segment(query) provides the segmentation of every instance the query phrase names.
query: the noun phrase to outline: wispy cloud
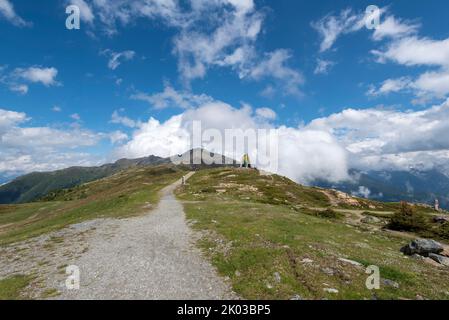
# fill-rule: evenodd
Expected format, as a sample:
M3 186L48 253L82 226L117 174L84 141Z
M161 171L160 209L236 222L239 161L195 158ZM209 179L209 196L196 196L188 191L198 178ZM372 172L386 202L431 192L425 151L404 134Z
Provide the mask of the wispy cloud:
M11 91L19 93L23 95L27 94L29 89L28 85L22 84L12 84L11 83L10 88Z
M266 54L264 59L250 70L248 77L257 80L269 78L271 77L280 81L283 85L283 89L285 94L300 96L302 94L299 88L304 82L303 75L298 71L288 66L288 62L292 57L291 53L288 50L280 49L273 52Z
M408 36L390 41L385 50L373 50L372 52L379 63L386 63L391 62L409 67L427 67L431 69L412 79L411 77L403 77L399 79L386 80L376 92L381 93L392 91L398 92L407 90L413 92L418 98L414 101L417 103L422 103L434 98L446 98L449 94L449 39L438 40L413 36Z
M77 113L73 113L75 114L71 114L70 117L72 119L78 122L81 121L81 118L79 114Z
M24 27L33 25L31 23L26 21L18 15L15 11L13 4L8 0L0 0L0 17L2 17L14 25L20 27Z
M108 68L112 70L116 69L120 66L122 62L132 60L135 56L135 52L131 50L128 50L120 52L115 52L109 49L107 49L100 52L100 54L107 56L109 59L108 64Z
M178 1L173 0L163 1L134 0L109 2L101 1L90 1L84 0L95 14L95 25L111 36L115 35L121 27L125 27L140 18L148 19L160 22L176 31L174 32L172 53L176 56L179 75L185 88L190 88L191 81L204 78L213 67L229 68L237 73L240 78L256 81L256 77L250 77L253 70L266 62L268 53L259 52L256 44L262 31L265 14L264 10L259 10L253 0L222 0L206 1L191 0L187 1L189 5L183 5ZM300 73L282 63L279 69L284 73L287 68L292 69L288 73L294 75L295 81L279 77L279 72L270 79L284 85L283 93L297 95L300 90L301 81L298 81ZM116 69L122 60L132 58L130 53L126 54L109 50L103 53L109 56L109 68ZM283 50L273 50L274 58L278 58L283 54ZM288 57L284 57L284 62L290 58L291 52ZM220 15L219 21L215 18Z
M387 38L397 38L411 35L417 33L420 27L420 24L416 23L409 22L403 21L391 15L386 17L380 24L378 27L376 27L372 37L377 41Z
M262 119L272 120L276 119L277 115L275 111L270 108L264 107L263 108L259 108L255 110L255 114L259 117L264 118Z
M101 140L110 137L106 134L91 131L80 127L67 129L63 129L46 126L37 127L26 125L31 118L22 112L11 111L4 109L0 109L0 148L1 152L0 163L0 172L10 174L17 174L35 171L53 170L63 168L74 165L90 165L100 162L91 154L83 152L83 149L94 146Z
M387 79L377 85L370 84L367 94L371 96L378 96L401 92L412 93L416 96L415 103L423 103L435 98L444 99L449 95L449 39L434 39L418 36L421 26L418 22L405 20L394 16L388 8L380 8L380 23L372 32L371 39L382 47L371 51L377 62L385 64L391 62L410 67L426 67L433 68L417 76L405 76ZM365 24L366 13L356 13L349 8L342 11L337 15L329 14L317 21L312 23L312 27L317 30L321 38L320 50L322 54L332 48L337 40L342 35L351 33L361 30ZM325 73L332 64L323 59L319 59L314 74Z
M332 48L332 47L341 35L350 33L358 31L362 29L365 25L365 13L355 13L351 8L347 8L349 9L342 10L339 15L329 14L317 21L311 23L312 26L319 34L321 38L320 52L324 52Z
M120 124L127 127L133 128L138 126L140 122L136 121L135 121L128 117L121 115L120 113L124 111L124 109L119 109L121 110L115 110L112 115L111 118L110 122L116 124Z
M178 91L173 88L169 83L165 83L163 92L152 94L140 93L132 94L131 99L139 100L147 102L155 109L174 108L179 108L188 109L193 108L206 103L214 101L212 97L204 94L198 95L188 92L184 91Z
M58 74L58 70L56 68L52 67L32 66L27 68L17 68L11 71L8 71L7 67L0 68L0 83L5 85L12 91L24 95L29 92L29 85L38 83L43 85L47 87L54 86L58 86L62 84L56 80Z
M89 24L90 25L92 25L95 19L95 16L93 12L92 8L86 1L82 0L67 0L65 1L66 5L76 5L80 10L80 16L81 20Z
M392 79L388 79L383 82L378 89L374 86L371 86L367 93L368 95L373 96L387 95L387 94L400 92L406 89L411 88L412 82L412 80L408 77L400 77L402 78Z
M390 42L385 50L373 50L372 53L377 57L379 62L383 62L392 61L396 63L408 66L439 66L449 68L449 38L442 40L438 40L427 38L423 38L415 36L403 38Z
M314 71L314 74L318 75L319 74L327 74L332 66L334 66L335 63L331 61L322 59L317 59L317 63L316 67Z

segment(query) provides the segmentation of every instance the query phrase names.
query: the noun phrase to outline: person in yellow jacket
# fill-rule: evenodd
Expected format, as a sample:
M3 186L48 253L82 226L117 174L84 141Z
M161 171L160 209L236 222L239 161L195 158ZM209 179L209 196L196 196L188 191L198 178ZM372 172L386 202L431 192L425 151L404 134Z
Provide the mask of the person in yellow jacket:
M248 154L244 154L242 163L242 167L247 168L251 168L251 166L250 159Z

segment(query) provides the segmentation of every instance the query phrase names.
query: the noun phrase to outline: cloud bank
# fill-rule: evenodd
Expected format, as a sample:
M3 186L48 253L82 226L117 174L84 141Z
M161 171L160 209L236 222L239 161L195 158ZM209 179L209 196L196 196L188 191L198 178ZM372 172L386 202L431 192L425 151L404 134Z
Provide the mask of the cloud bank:
M88 149L95 146L105 139L109 139L114 142L120 141L124 139L123 135L120 136L118 132L108 133L103 133L95 132L82 128L79 124L63 128L49 127L35 127L26 125L30 119L25 113L12 111L0 108L0 173L4 176L11 176L36 171L46 171L59 169L75 165L85 166L98 164L106 160L93 155Z
M279 165L277 173L287 176L299 182L308 183L318 178L325 177L331 181L340 181L348 178L347 171L347 152L328 131L305 128L293 128L284 126L276 127L270 121L276 117L275 112L268 108L254 109L247 105L236 108L223 102L214 101L174 116L163 122L153 118L142 124L134 131L130 140L115 150L115 158L128 157L135 158L153 154L164 157L180 154L193 147L199 147L191 144L191 130L193 121L201 121L202 130L213 129L218 130L224 138L226 129L274 129L279 137ZM201 146L209 150L222 153L230 157L234 157L234 148L226 149L223 142L207 141ZM255 154L255 150L247 150L251 154Z
M235 107L220 101L209 102L197 108L189 109L162 122L154 118L139 125L128 140L115 150L115 157L140 157L153 154L165 157L182 153L193 147L191 143L191 127L193 121L201 121L203 130L211 128L218 130L224 135L224 130L230 128L246 130L263 128L274 129L279 137L279 165L277 173L287 176L298 182L308 184L319 178L335 182L348 180L348 168L364 170L401 170L438 168L449 174L449 124L444 120L449 118L449 99L443 103L421 111L401 111L393 109L371 108L356 109L350 108L326 117L316 119L307 124L298 127L276 126L271 121L276 118L276 113L268 108L255 109L245 104L239 107ZM202 147L217 152L222 152L228 156L233 156L232 150L220 150L213 141L203 143ZM251 155L255 150L248 150Z

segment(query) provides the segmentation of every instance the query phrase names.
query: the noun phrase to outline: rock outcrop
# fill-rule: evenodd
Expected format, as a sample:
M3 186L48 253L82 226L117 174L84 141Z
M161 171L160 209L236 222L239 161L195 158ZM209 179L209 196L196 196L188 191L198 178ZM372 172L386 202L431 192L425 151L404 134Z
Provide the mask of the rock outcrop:
M437 223L443 224L449 222L449 217L441 216L435 216L433 219L434 222Z
M449 258L447 257L432 253L430 253L428 257L435 261L445 266L449 267Z
M407 255L411 255L418 254L427 257L431 254L438 254L444 251L444 250L443 246L439 243L433 240L425 239L416 239L402 248L401 247L401 252L402 252Z

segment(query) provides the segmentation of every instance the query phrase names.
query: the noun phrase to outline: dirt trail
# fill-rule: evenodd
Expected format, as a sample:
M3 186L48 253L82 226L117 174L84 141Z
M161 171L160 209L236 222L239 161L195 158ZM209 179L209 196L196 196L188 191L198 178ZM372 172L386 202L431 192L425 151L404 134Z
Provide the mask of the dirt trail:
M202 256L200 252L193 244L194 236L193 232L187 225L182 205L176 200L173 191L180 185L181 180L162 190L162 198L157 208L146 215L141 217L123 220L110 220L98 227L89 238L89 250L73 263L80 268L80 290L68 290L63 286L57 288L63 293L55 299L233 299L238 298L232 292L227 284L218 276L213 268ZM190 173L186 178L190 177L194 173Z
M161 190L161 200L157 207L143 216L126 219L98 219L84 222L22 242L0 247L0 279L16 274L33 275L33 281L27 289L27 297L34 299L50 298L59 299L238 299L225 280L218 276L209 262L204 258L194 242L198 238L198 234L191 230L188 226L182 206L172 192L181 184L181 180ZM65 270L67 265L76 265L80 271L80 290L67 290L65 283L67 276Z

